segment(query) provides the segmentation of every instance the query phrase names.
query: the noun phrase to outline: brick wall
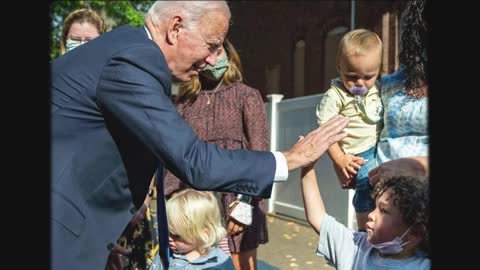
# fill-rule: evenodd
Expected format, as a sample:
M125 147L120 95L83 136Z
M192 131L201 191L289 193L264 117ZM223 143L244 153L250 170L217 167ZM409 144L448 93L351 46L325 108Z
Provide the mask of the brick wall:
M239 52L244 69L244 73L247 84L261 91L264 97L269 94L267 90L266 69L279 67L280 77L280 88L276 92L283 95L287 98L294 97L294 89L293 72L294 60L293 55L297 41L304 40L306 44L305 51L305 88L304 95L318 94L325 91L323 73L325 53L324 44L327 32L342 25L350 28L351 8L351 1L228 1L232 14L232 22L228 36ZM383 70L390 72L396 68L395 43L396 26L395 19L399 4L397 0L371 1L357 1L355 12L355 28L370 28L382 37L382 33L388 32L389 42L386 47L387 66ZM386 12L390 14L387 27L390 31L385 31L385 21L383 16Z

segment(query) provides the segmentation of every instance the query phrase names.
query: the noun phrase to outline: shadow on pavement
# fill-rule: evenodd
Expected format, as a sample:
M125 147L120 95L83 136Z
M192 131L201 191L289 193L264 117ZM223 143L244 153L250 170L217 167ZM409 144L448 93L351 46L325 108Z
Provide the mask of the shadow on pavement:
M257 260L257 264L258 270L281 270L278 268L273 266L268 264L268 263L265 262L260 260Z

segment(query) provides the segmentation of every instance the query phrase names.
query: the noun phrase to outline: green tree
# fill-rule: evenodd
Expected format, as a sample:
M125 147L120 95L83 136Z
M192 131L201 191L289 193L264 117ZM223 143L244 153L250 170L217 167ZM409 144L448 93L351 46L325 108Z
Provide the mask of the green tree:
M139 26L143 25L144 15L155 1L137 1L133 0L127 1L108 0L102 1L97 0L83 1L72 1L58 0L56 1L52 1L50 7L51 29L50 58L54 59L60 55L60 42L63 23L64 18L66 18L70 12L80 8L90 8L98 12L104 20L108 31L117 26L125 24L129 24L133 26Z

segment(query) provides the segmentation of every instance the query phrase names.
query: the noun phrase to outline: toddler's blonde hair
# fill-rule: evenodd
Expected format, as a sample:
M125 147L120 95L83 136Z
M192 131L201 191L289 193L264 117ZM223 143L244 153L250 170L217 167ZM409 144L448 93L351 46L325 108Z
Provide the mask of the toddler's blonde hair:
M379 54L379 58L381 62L382 57L382 53L383 47L382 42L378 35L370 30L364 29L357 29L348 32L343 36L339 43L337 52L337 56L336 61L337 69L340 70L340 64L343 56L360 55L364 54L365 52L373 49L377 49Z
M226 235L226 231L222 223L221 215L218 202L213 193L208 191L200 191L192 189L186 189L176 193L167 201L166 205L169 233L179 236L182 240L196 247L197 250L202 253L208 250L212 246L218 244Z

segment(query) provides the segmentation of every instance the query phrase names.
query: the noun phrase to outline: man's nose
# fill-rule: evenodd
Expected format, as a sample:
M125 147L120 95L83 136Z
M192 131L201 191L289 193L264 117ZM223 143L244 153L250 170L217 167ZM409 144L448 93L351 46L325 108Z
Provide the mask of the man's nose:
M210 53L205 60L207 63L208 64L212 66L215 66L216 64L216 53Z

